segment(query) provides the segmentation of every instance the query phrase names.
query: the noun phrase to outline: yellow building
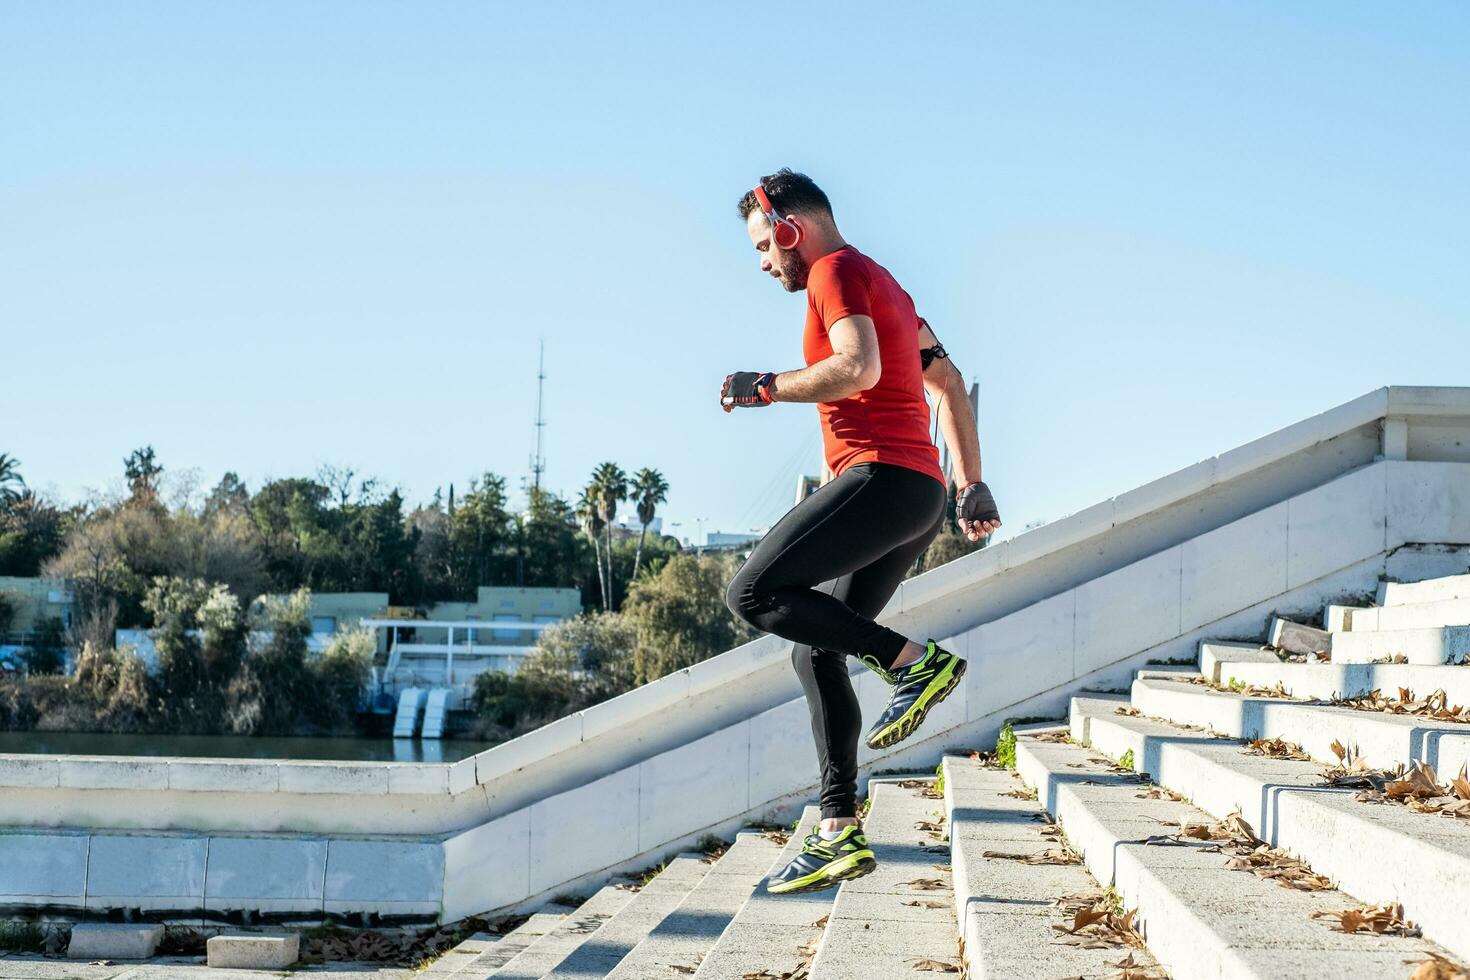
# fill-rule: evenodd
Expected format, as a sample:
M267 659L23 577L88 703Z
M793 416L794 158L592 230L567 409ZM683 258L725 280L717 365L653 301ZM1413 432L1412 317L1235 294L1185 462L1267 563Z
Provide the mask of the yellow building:
M60 620L65 628L71 625L73 597L66 580L44 577L18 577L0 576L0 595L11 609L11 619L8 628L0 627L0 633L29 634L38 628L40 624L51 618Z

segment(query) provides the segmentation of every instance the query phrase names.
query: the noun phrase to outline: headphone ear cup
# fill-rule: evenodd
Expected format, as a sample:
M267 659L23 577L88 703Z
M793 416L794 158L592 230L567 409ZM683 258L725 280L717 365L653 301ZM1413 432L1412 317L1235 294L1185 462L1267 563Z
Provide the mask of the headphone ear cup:
M778 218L773 225L773 240L778 247L784 250L794 249L802 240L804 236L803 231L793 218L789 217L783 218Z

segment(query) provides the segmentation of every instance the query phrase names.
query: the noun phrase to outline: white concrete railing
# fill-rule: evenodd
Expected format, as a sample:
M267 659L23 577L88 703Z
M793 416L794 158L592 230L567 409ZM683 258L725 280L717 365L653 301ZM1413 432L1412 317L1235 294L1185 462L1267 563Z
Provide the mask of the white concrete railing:
M1386 389L904 583L882 617L895 628L949 639L972 662L965 686L930 718L923 741L881 757L882 765L914 764L991 737L1002 716L1060 709L1071 692L1086 684L1110 684L1147 658L1188 653L1200 636L1258 635L1268 611L1319 607L1327 599L1364 590L1409 556L1387 557L1406 542L1469 543L1470 393L1463 389ZM241 830L326 835L333 841L355 834L430 835L442 871L441 916L448 918L510 905L647 856L804 795L816 778L808 758L805 709L785 658L789 645L768 636L454 765L406 766L388 763L223 763L193 760L0 759L0 823L36 827L38 813L68 827L116 827L119 812L136 828L192 828L215 836ZM858 694L870 712L885 694L873 674L857 673ZM566 846L584 828L600 842L594 854ZM323 908L320 886L297 901ZM871 767L881 756L865 750L860 761Z

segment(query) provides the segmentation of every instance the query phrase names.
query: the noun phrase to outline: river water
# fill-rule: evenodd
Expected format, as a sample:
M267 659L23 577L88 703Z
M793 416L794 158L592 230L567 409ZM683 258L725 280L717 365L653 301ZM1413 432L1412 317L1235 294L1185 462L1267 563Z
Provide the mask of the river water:
M349 737L280 737L114 734L68 732L0 732L0 754L85 755L359 761L455 762L490 747L490 743L452 739L436 740Z

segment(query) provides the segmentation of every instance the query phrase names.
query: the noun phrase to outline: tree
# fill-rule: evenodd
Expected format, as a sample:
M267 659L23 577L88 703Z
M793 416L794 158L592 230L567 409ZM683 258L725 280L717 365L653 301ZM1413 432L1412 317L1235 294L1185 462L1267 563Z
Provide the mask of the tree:
M125 475L129 485L132 502L140 504L153 504L157 502L159 479L164 469L156 460L155 453L151 445L133 451L124 461L125 467Z
M604 524L600 502L600 489L595 482L585 487L578 502L576 511L582 530L593 546L599 584L604 611L610 612L608 585L602 560L602 551L601 536Z
M223 513L248 514L250 497L247 487L234 472L226 472L207 497L204 506L203 515L207 518Z
M6 454L0 453L0 511L8 510L19 498L25 487L25 483L19 472L19 460Z
M506 482L504 478L487 472L477 481L472 481L469 490L458 503L453 512L450 523L450 540L455 583L461 599L473 600L478 587L492 584L497 578L501 563L505 561L512 535L512 521L507 507Z
M61 552L77 511L63 512L30 489L26 489L6 508L0 508L0 575L30 577L39 575L44 565Z
M631 623L618 613L601 612L582 615L543 630L536 648L513 675L489 670L475 677L474 703L478 714L486 721L514 733L543 724L630 690L634 684L633 653L636 633Z
M658 573L634 582L622 611L625 618L637 628L634 662L637 683L646 683L755 638L759 633L731 614L725 603L725 589L737 569L737 558L724 555L699 556L681 553L673 555Z
M616 519L618 505L628 498L628 480L624 471L613 462L604 462L595 469L591 481L598 487L597 499L599 514L603 523L606 544L605 557L607 564L606 591L606 609L611 611L616 601L616 591L611 562L612 546L612 529Z
M640 535L631 578L636 579L638 574L648 525L654 520L657 505L666 501L669 487L665 479L659 471L643 467L634 476L632 486L632 495L637 505L637 512L641 525Z

